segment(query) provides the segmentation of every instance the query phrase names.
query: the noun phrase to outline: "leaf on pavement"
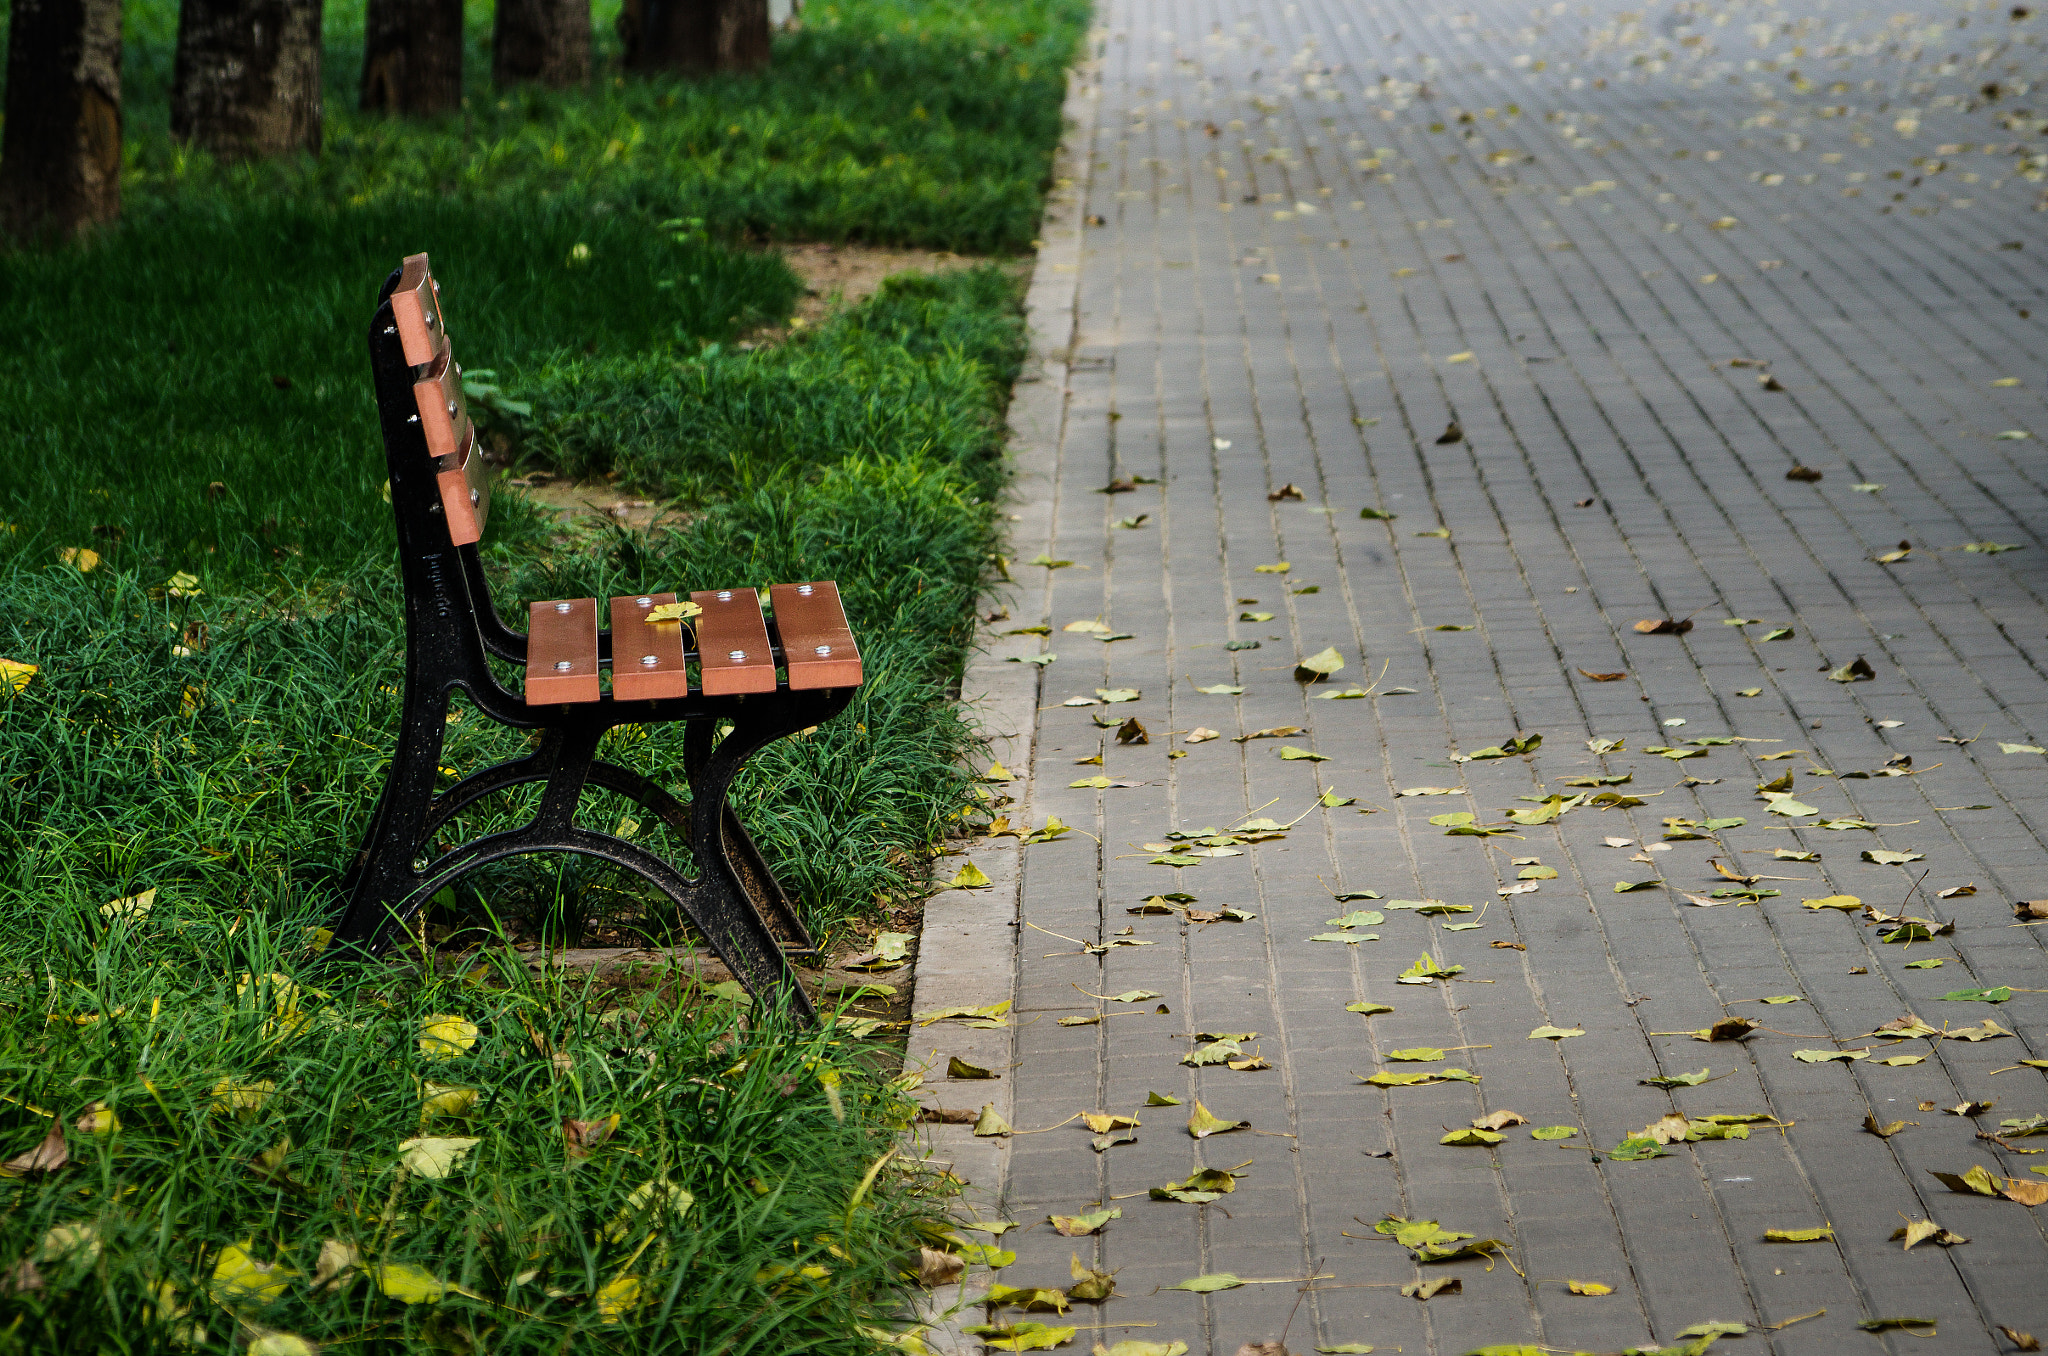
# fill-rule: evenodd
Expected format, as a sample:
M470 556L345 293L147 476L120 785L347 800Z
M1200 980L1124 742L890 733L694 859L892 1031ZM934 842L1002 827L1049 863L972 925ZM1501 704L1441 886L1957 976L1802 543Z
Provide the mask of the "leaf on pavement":
M1108 1209L1079 1215L1069 1216L1049 1215L1049 1221L1060 1235L1068 1237L1079 1237L1094 1234L1111 1220L1122 1218L1121 1207L1113 1207Z
M1251 1128L1248 1121L1231 1122L1215 1116L1197 1099L1188 1122L1188 1133L1197 1140L1216 1134Z
M1406 1284L1401 1287L1401 1294L1424 1302L1439 1294L1462 1294L1462 1279L1458 1277L1440 1277L1429 1280Z

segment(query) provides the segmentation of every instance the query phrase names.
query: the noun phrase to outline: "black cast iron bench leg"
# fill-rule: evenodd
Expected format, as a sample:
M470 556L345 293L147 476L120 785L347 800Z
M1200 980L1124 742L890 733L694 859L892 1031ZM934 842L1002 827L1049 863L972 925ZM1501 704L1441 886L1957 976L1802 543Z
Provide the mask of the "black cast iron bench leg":
M577 828L572 819L585 786L594 781L650 803L649 790L680 811L675 799L634 772L595 760L596 744L610 725L602 720L571 720L549 730L535 754L484 770L437 797L433 793L447 702L445 689L409 713L365 851L352 900L334 941L374 953L410 921L433 895L479 865L543 851L589 855L635 873L666 895L749 990L760 995L779 988L796 1014L808 1020L813 1013L777 936L758 912L744 872L751 866L773 882L757 855L743 866L727 859L726 821L738 825L725 798L733 776L748 755L787 730L748 720L746 737L728 736L692 779L692 805L684 823L700 871L694 881L654 854L615 836ZM431 846L431 832L465 804L502 787L544 780L547 786L534 819L518 828L478 839L434 858L422 871L412 865ZM788 919L804 937L792 910Z

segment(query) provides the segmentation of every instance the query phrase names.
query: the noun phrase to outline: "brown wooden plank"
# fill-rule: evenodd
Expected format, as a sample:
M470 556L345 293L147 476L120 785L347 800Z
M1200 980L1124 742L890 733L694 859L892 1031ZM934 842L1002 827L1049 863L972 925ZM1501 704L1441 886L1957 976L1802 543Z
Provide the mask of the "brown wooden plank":
M810 690L858 686L863 680L863 667L857 645L851 633L835 582L816 581L808 583L772 585L770 596L785 659L790 690Z
M610 603L613 664L612 692L617 701L655 700L687 696L689 688L684 642L685 626L681 622L649 623L643 618L654 607L677 600L673 592L611 598Z
M415 384L414 389L422 426L430 454L437 457L452 456L461 444L462 431L470 424L460 379L461 368L452 359L452 354L444 351L426 377Z
M582 599L530 603L525 693L528 705L596 702L600 697L596 600Z
M457 545L473 543L480 539L487 519L491 471L475 442L474 429L465 425L461 450L454 456L443 460L437 479L452 542Z
M399 283L390 298L406 361L416 367L433 362L448 349L445 322L440 310L438 285L432 278L427 255L423 253L405 257Z
M705 610L695 621L700 657L702 690L705 695L720 695L771 692L776 689L775 663L757 593L751 587L693 592L690 598Z

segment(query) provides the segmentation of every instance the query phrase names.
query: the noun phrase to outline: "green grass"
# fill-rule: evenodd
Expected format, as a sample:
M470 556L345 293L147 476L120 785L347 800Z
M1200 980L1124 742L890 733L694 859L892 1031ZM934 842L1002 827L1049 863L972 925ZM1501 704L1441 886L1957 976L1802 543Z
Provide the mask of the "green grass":
M229 1351L274 1329L350 1352L866 1352L907 1316L905 1270L942 1202L893 1167L849 1204L906 1111L865 1046L802 1035L686 986L603 992L534 977L486 939L585 916L625 937L663 923L604 870L523 862L478 872L433 913L434 950L404 968L316 968L307 950L370 811L397 715L403 628L363 338L379 281L404 252L431 250L465 366L497 374L487 436L517 459L679 501L682 526L648 533L556 520L513 493L497 499L485 552L501 601L834 577L863 640L868 679L846 715L755 756L733 792L741 814L819 932L839 942L914 895L972 788L960 768L975 736L951 705L997 525L1002 407L1022 350L1013 271L995 267L909 280L776 348L741 348L748 327L788 316L801 284L760 239L852 238L1002 252L1029 241L1057 128L1060 70L1086 17L1076 0L816 5L765 76L690 84L601 79L586 93L497 97L482 79L487 6L471 11L471 108L436 124L361 119L351 111L360 8L329 7L327 154L237 169L179 153L163 131L175 5L129 4L127 220L66 251L0 255L0 593L0 658L38 666L0 722L0 1161L65 1125L67 1167L0 1175L1 1352ZM523 750L523 739L471 714L449 727L446 763L465 772ZM677 783L677 729L620 731L605 754ZM479 1141L445 1180L401 1168L401 1144L422 1134ZM422 1017L458 1013L479 1029L473 1049L437 1063L419 1049ZM613 1221L638 1189L665 1180L695 1198L687 1211ZM560 1125L616 1114L617 1137L572 1165ZM464 1115L422 1117L426 1081L478 1091ZM384 1293L408 1266L452 1287L433 1304ZM329 1239L361 1259L338 1289L311 1281ZM512 823L523 803L508 794L472 808L465 832ZM601 796L584 822L660 838ZM215 1109L222 1084L270 1085L260 1105ZM230 1246L279 1269L265 1301ZM147 918L108 917L101 906L154 888ZM601 1292L634 1277L642 1302L607 1316ZM282 1010L270 974L320 988ZM120 1121L106 1136L73 1124L97 1102ZM174 571L198 576L200 597L167 596ZM104 558L89 574L58 558L82 547Z
M824 0L807 8L802 31L779 37L770 71L695 82L614 78L616 0L597 6L599 71L589 92L494 91L488 83L489 4L471 4L464 113L423 126L355 113L362 24L360 0L327 6L324 68L327 112L326 155L227 170L169 140L167 108L175 7L158 0L131 8L126 72L132 187L151 197L180 198L189 192L278 193L357 203L422 193L491 197L512 203L565 194L662 216L701 216L720 234L769 239L850 239L981 252L1023 250L1034 236L1064 89L1064 69L1090 10L1084 0L976 4L965 0Z

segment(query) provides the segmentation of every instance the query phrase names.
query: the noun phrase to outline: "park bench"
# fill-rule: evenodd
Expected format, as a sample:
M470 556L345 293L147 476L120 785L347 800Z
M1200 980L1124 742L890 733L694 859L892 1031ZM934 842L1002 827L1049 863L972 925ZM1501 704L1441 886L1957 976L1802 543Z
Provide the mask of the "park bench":
M489 474L461 393L438 288L424 253L406 258L383 286L369 338L406 606L406 674L396 749L368 832L347 878L333 944L376 955L396 940L426 901L470 870L514 856L550 852L585 854L637 874L671 901L751 994L780 999L807 1020L812 1011L789 961L816 949L786 894L738 820L726 797L752 752L844 711L862 680L862 661L833 582L778 583L767 590L770 616L752 587L529 603L525 634L500 622L477 547L489 510ZM479 712L507 726L539 732L528 755L464 775L437 792L446 719L458 688ZM612 727L682 721L688 803L628 768L596 758L599 742ZM629 796L684 838L695 877L625 838L581 827L574 820L587 787ZM455 814L495 791L545 782L536 813L523 825L439 851L436 836ZM492 672L492 660L524 670L514 692Z

